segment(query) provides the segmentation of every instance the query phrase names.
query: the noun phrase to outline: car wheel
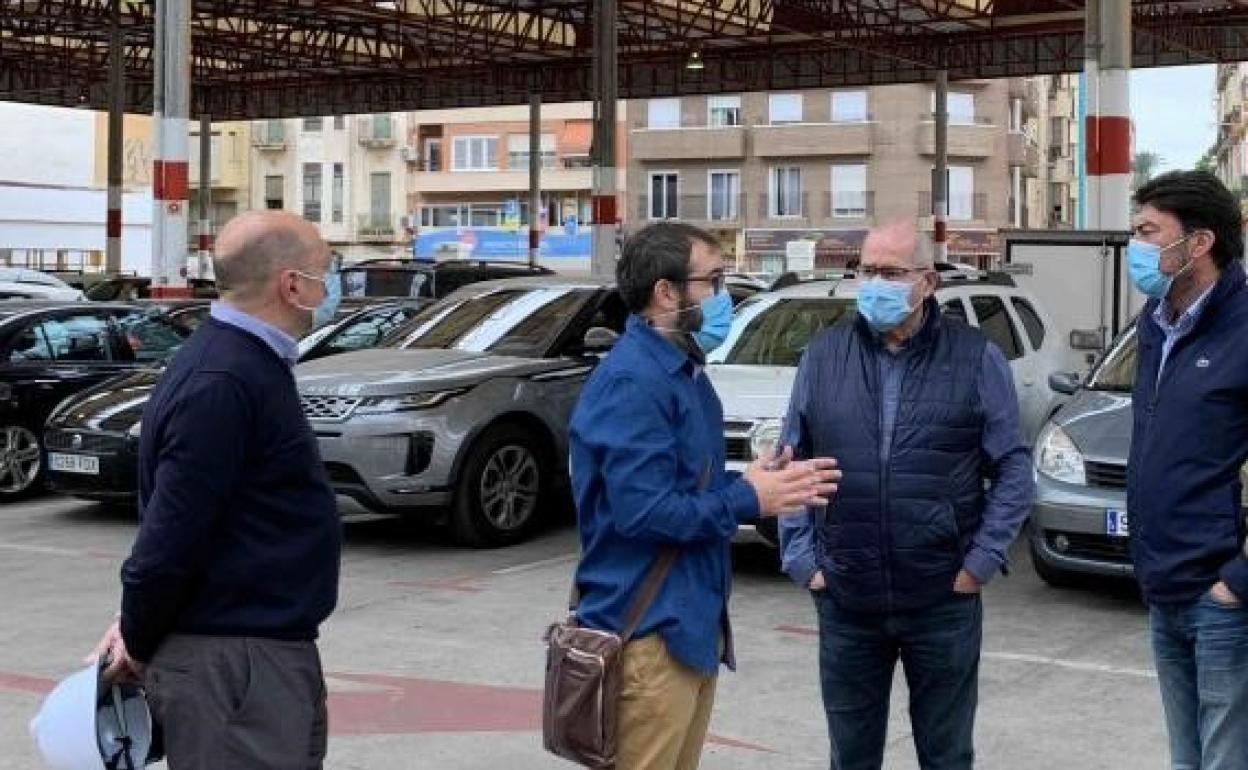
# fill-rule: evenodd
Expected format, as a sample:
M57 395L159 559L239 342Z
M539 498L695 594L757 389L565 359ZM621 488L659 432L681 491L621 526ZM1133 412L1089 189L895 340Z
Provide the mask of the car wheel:
M529 432L515 426L502 426L491 429L470 447L468 458L463 467L455 497L452 521L453 534L458 542L475 547L495 547L519 542L527 536L539 517L540 506L550 483L545 456Z
M43 450L36 433L23 426L17 425L0 426L0 501L14 499L34 492L42 488L43 466Z
M1034 543L1029 543L1031 562L1038 577L1051 587L1060 588L1075 587L1078 583L1078 577L1071 573L1053 567L1043 560L1043 556L1038 551Z

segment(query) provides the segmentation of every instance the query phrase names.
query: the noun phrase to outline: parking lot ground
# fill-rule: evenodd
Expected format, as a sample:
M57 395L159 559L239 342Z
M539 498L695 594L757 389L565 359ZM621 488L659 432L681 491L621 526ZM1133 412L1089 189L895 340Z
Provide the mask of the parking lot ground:
M321 650L331 695L331 744L327 767L337 770L432 768L439 770L519 770L572 767L540 750L539 709L543 659L542 632L563 607L576 551L574 532L556 528L521 546L491 552L456 549L436 532L397 519L348 520L339 609L324 628ZM1073 590L1053 590L1036 579L1021 548L1011 575L988 586L977 739L980 768L1017 770L1160 769L1167 765L1157 686L1150 659L1144 609L1131 589L1097 586ZM49 497L0 507L0 578L4 597L0 643L0 769L31 770L39 766L27 734L27 722L54 681L72 670L111 620L118 603L117 571L135 532L133 517L84 502ZM739 546L733 607L740 672L722 675L703 769L767 770L827 768L826 736L819 696L814 612L809 598L776 573L767 548ZM900 678L894 694L886 768L916 768Z

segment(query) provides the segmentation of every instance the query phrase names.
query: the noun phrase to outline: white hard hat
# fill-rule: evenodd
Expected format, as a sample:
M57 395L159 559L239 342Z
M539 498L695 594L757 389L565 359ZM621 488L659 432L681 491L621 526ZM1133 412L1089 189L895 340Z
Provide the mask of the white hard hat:
M45 765L51 770L138 770L160 759L159 740L141 687L133 684L107 684L102 681L103 661L90 665L61 681L45 699L39 712L30 722L30 731Z

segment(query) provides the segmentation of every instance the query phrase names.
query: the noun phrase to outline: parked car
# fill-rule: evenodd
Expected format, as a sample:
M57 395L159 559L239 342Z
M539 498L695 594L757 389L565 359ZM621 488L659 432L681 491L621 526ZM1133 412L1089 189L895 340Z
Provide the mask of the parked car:
M95 283L86 290L86 298L93 301L125 302L150 299L152 278L136 276L116 276ZM188 279L187 284L194 299L214 299L218 296L214 281L207 279Z
M0 267L0 300L32 300L75 301L84 300L84 293L54 276L34 269L11 267Z
M69 397L119 374L160 363L180 345L188 333L163 316L133 306L109 304L13 302L0 306L0 502L39 490L49 467L65 473L91 475L99 473L99 459L81 439L67 433L43 434L44 421Z
M432 262L395 258L367 259L342 268L344 297L419 297L440 299L469 284L492 280L552 275L555 271L539 266L530 266L526 262L479 260L448 260Z
M800 357L814 336L827 326L854 318L859 280L850 278L842 280L813 280L758 295L738 308L726 343L708 358L708 373L723 401L729 465L738 471L773 445L780 432ZM1058 405L1046 376L1057 367L1058 341L1048 332L1052 325L1033 297L1018 288L1008 276L979 274L953 280L947 275L935 294L943 312L978 327L1001 348L1011 366L1019 399L1024 433L1030 439ZM775 521L761 523L759 530L746 525L741 532L746 537L756 534L775 545Z
M517 543L566 493L567 424L584 381L624 328L628 311L612 287L592 280L540 277L473 284L423 311L391 335L380 347L302 364L295 370L305 410L319 438L322 455L335 490L374 512L431 516L449 525L458 541L478 547Z
M188 334L194 332L209 315L212 300L204 299L188 299L186 300L141 300L134 303L137 307L142 308L148 312L153 312L164 315L170 321L186 330Z
M1053 585L1067 585L1078 575L1129 577L1134 573L1128 543L1130 523L1126 505L1127 464L1132 426L1132 396L1136 366L1136 338L1134 324L1115 341L1081 386L1072 374L1055 373L1051 378L1053 387L1072 396L1051 420L1037 438L1034 454L1037 486L1028 535L1033 566L1040 578Z
M309 361L337 354L375 347L393 331L407 322L423 308L433 303L429 299L409 298L350 307L346 315L312 332L299 341L300 361Z

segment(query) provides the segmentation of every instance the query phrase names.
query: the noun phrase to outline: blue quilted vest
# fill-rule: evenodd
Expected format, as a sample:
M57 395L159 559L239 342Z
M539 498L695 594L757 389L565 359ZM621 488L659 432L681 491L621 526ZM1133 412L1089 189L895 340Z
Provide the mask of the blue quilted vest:
M942 316L935 301L928 300L926 323L903 353L905 369L890 455L881 460L882 402L878 356L889 354L861 318L825 330L810 346L813 397L807 413L814 456L836 457L844 474L837 496L818 519L817 556L832 596L844 609L867 612L885 612L929 607L947 597L983 515L985 460L981 450L984 418L977 387L987 338L961 321Z

